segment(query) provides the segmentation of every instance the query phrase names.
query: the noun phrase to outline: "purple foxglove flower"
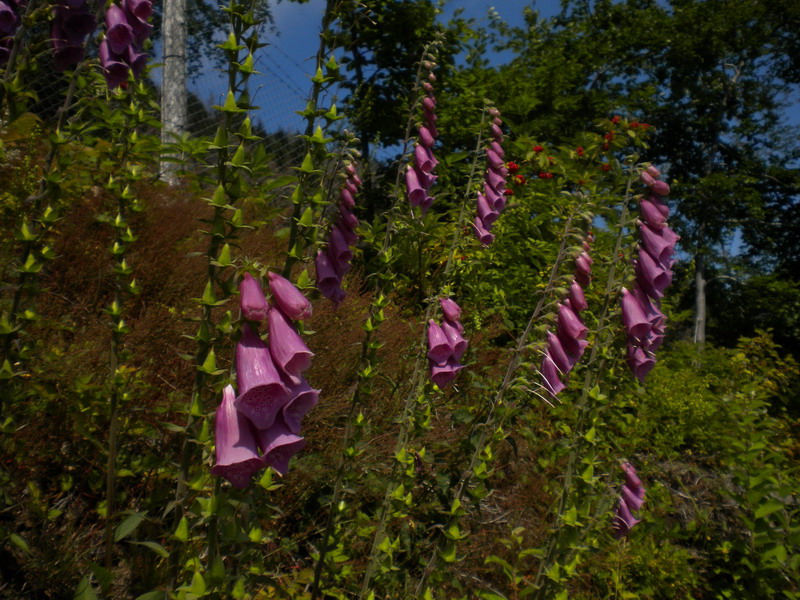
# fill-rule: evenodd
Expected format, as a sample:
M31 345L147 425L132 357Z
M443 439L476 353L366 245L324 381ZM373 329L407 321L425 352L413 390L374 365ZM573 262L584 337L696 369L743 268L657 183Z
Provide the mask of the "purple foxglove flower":
M455 301L449 298L440 298L439 302L443 313L444 319L453 324L457 323L461 317L461 308Z
M670 211L669 207L663 200L663 198L655 194L650 194L646 199L653 204L665 219L669 217Z
M362 185L362 179L357 174L353 173L348 177L348 181L349 181L354 185L357 187Z
M652 199L643 199L640 200L640 215L651 228L658 229L663 229L666 225L666 220L667 216Z
M593 263L593 261L587 252L584 251L575 261L575 265L577 272L587 277L591 274L591 266Z
M489 232L479 217L476 217L473 222L473 230L476 236L480 242L483 246L487 246L491 244L494 240L495 236Z
M548 352L545 352L545 356L541 368L541 372L545 388L554 396L561 392L565 387L559 376L558 370L553 358L552 359Z
M490 167L496 169L500 169L504 168L504 162L502 157L498 154L490 147L487 151L486 155L487 157L487 161Z
M270 353L276 366L284 373L293 385L300 385L302 373L310 367L312 354L290 322L279 310L269 310L269 325Z
M490 205L485 195L478 193L477 202L477 210L478 216L486 228L488 228L492 226L499 216L499 212Z
M490 186L488 182L484 182L484 193L489 203L494 209L498 211L502 211L505 206L505 197L500 193Z
M282 311L284 315L293 320L304 320L310 318L312 314L312 307L309 301L297 287L291 282L280 275L272 272L268 272L270 290L274 301L278 308Z
M289 399L288 390L282 381L272 359L270 351L261 339L246 323L241 329L242 335L236 347L236 369L240 395L235 401L236 408L251 420L257 428L263 429L272 425L276 415ZM279 311L270 311L270 313L279 313Z
M569 305L563 303L558 306L559 317L558 315L557 329L561 331L568 337L577 340L585 339L588 329L583 323L580 318Z
M426 214L428 209L432 206L434 199L434 198L430 196L426 196L426 197L420 205L419 205L423 214Z
M146 22L152 14L152 3L148 0L123 0L123 8L128 15L131 15L143 22Z
M260 283L249 273L245 273L239 285L240 297L240 306L243 316L248 320L260 322L266 320L269 308Z
M546 352L546 356L552 360L559 371L564 374L568 373L574 365L574 361L567 353L564 349L558 337L548 330L547 334L548 346Z
M341 222L335 225L332 229L338 229L342 235L345 241L348 246L354 246L358 240L358 236L352 229L342 226ZM352 257L352 250L351 252L351 259ZM348 268L349 271L349 265Z
M647 170L640 173L640 179L646 186L650 187L656 180Z
M655 229L650 227L646 224L642 223L639 228L642 243L646 251L662 266L668 265L674 250L675 245L680 238L677 234L668 227L664 227L660 229Z
M494 124L499 127L500 126L501 126L503 122L499 117L500 116L495 116L495 118L493 120L493 124Z
M355 166L353 163L349 163L345 165L345 170L348 175L353 176L357 174L357 171Z
M468 346L468 342L461 334L461 332L456 325L445 320L442 324L441 328L445 335L450 345L453 349L453 355L456 360L460 361L466 351Z
M652 369L655 364L655 359L641 347L628 344L627 361L634 375L639 381L643 383L646 376Z
M343 231L353 231L359 226L359 221L355 215L351 212L345 208L340 208L340 220L339 225L342 227Z
M621 537L625 535L640 521L633 516L629 508L624 501L620 500L617 510L615 520L614 527L617 532L617 537Z
M96 28L96 20L94 15L90 11L86 2L82 2L77 5L69 8L63 5L57 6L55 11L56 17L56 23L58 23L66 39L73 44L78 45L83 43L85 36L92 34Z
M438 162L429 148L419 144L415 148L415 165L421 170L426 173L430 173L436 166Z
M438 176L432 173L428 173L419 169L417 165L414 165L413 168L416 174L418 180L420 184L426 191L429 190L438 178Z
M669 185L665 182L661 180L655 180L652 184L648 186L652 192L661 196L665 196L670 193L670 189Z
M408 200L412 206L418 206L424 201L427 195L426 190L420 183L417 172L414 168L408 167L405 172L405 180Z
M153 26L149 23L136 18L132 18L128 20L128 22L131 28L135 44L140 48L142 47L146 39L149 37L153 30Z
M648 352L653 353L661 346L664 340L664 332L663 328L659 327L653 327L650 334L644 342L643 344Z
M133 31L127 20L126 16L123 10L115 4L111 4L105 13L106 31L106 37L110 50L119 55L124 54L128 46L133 43L134 39Z
M577 281L573 281L569 289L569 299L571 307L576 313L588 309L588 306L583 289L578 283Z
M654 178L658 180L661 176L661 173L659 169L653 165L651 164L646 167L645 171Z
M496 193L501 195L505 188L505 180L503 176L495 169L491 168L487 170L486 177L486 181L496 192Z
M340 288L341 281L339 276L330 261L326 253L319 251L315 260L316 276L316 285L322 295L333 300L337 292Z
M428 345L428 349L427 356L432 362L440 365L446 363L454 354L455 350L442 328L431 319L428 323L427 333Z
M346 208L351 209L355 207L355 201L352 193L348 189L343 187L340 191L340 196L341 202Z
M344 184L344 189L345 189L350 192L353 197L355 197L358 193L358 188L355 184L354 182L349 179L347 179Z
M422 85L423 89L428 93L432 93L434 89L430 82L423 82Z
M505 157L505 153L503 149L501 144L497 141L492 141L490 144L490 149L494 151L499 157L503 158Z
M645 490L636 470L629 462L624 462L621 466L625 476L626 483L636 494L639 498L644 498Z
M425 113L428 118L427 127L429 132L434 139L436 139L440 136L438 130L435 125L436 117L430 113Z
M646 293L652 298L662 298L665 289L672 283L672 272L658 265L652 257L648 254L646 250L641 249L636 267L637 282Z
M426 96L422 101L422 106L424 110L433 111L435 110L436 102L435 98L431 96Z
M353 257L352 252L349 247L344 231L338 226L331 227L328 251L329 256L332 260L332 264L337 268L337 272L343 274L345 268L349 270L349 262Z
M0 33L11 34L15 32L18 21L17 16L13 8L4 2L0 1Z
M502 131L499 126L494 122L489 129L492 136L497 142L502 143L504 135Z
M279 416L272 426L267 429L258 431L257 438L259 447L263 450L262 464L270 466L283 477L288 471L289 461L294 455L305 447L305 440L291 432Z
M295 434L299 434L302 420L309 411L312 408L318 403L320 390L312 389L306 380L302 379L299 385L290 387L290 401L283 407L282 412L284 421L290 431Z
M82 44L74 45L63 39L56 38L55 26L54 24L53 41L54 52L53 55L55 68L58 72L62 72L82 61L85 55L85 51Z
M229 385L223 391L222 401L216 411L215 418L215 464L211 470L212 475L220 476L228 480L235 488L242 489L247 487L253 475L264 467L263 463L258 453L255 430L251 422L234 407L235 393L233 387Z
M145 70L147 63L147 54L135 51L133 44L128 47L127 60L135 77L139 77Z
M440 388L443 388L451 382L457 376L458 372L464 368L463 365L458 364L453 358L444 364L431 364L430 380Z
M422 145L429 148L435 144L435 138L430 129L429 126L424 126L424 125L419 128L419 140Z
M644 340L650 333L652 328L652 324L646 316L645 311L635 296L630 293L626 288L623 287L621 295L622 319L627 332L630 337L640 340Z
M638 497L626 484L622 488L622 499L624 503L628 506L631 511L639 511L644 503L644 498Z
M104 74L108 87L112 90L128 80L129 66L110 50L106 38L100 42L98 51L100 64L104 70Z

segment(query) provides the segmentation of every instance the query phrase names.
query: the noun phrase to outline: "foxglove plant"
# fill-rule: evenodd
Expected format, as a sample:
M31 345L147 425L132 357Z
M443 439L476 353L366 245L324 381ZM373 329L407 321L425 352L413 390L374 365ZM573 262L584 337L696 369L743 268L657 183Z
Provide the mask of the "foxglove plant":
M330 232L328 244L325 249L318 252L315 262L317 287L323 295L338 305L345 298L345 293L341 286L343 277L350 269L353 255L351 249L359 239L356 232L359 222L352 210L355 206L355 198L362 183L353 163L348 163L345 168L346 174L346 180L339 192L340 196L337 220Z
M436 100L435 100L433 84L436 80L433 70L435 63L426 59L422 64L426 72L428 81L423 82L422 86L425 92L422 102L422 114L423 120L418 127L418 142L415 147L413 163L406 168L405 175L405 182L408 201L413 206L420 206L424 215L434 201L429 192L437 177L433 172L438 162L433 153L432 148L435 144L438 133L436 126L437 117L435 113Z
M646 490L637 474L636 470L630 463L626 462L621 465L625 475L626 481L622 488L613 524L615 535L619 538L628 534L631 530L640 520L636 518L634 513L638 513L644 502Z
M112 3L105 13L106 34L99 47L100 64L103 69L108 87L112 89L124 85L130 71L137 78L143 71L146 65L146 55L143 51L143 44L154 28L147 22L152 13L152 3L148 0L123 0L123 7Z
M79 63L84 57L85 53L84 44L86 37L94 32L96 27L96 17L90 12L87 0L62 0L54 7L54 18L51 28L51 34L55 67L59 71L63 71Z
M541 372L545 389L555 396L566 387L560 378L567 375L581 358L588 344L585 338L588 330L580 318L580 312L588 308L583 289L590 281L592 259L589 254L590 244L593 240L591 233L583 243L583 250L576 260L574 278L570 285L567 299L558 306L556 333L547 332L548 345L544 353Z
M650 194L640 199L640 219L639 223L640 251L635 267L636 279L633 292L623 289L621 295L622 320L628 336L627 361L635 377L642 383L655 364L655 350L661 345L664 335L665 316L660 309L660 300L672 280L672 255L679 237L665 224L670 211L662 199L669 191L669 186L660 179L660 171L651 164L640 175L642 182L650 189Z
M492 140L486 149L487 169L484 180L483 193L479 192L477 198L477 214L473 222L473 231L483 246L487 246L492 243L495 237L490 231L493 225L506 205L506 179L508 175L508 170L504 162L504 151L502 147L504 136L501 128L502 122L499 111L493 107L488 111L493 120L490 128L490 132Z
M463 336L463 327L460 322L461 309L456 302L449 298L441 298L440 303L443 314L443 322L439 326L432 318L428 323L427 335L428 343L428 353L431 381L441 388L450 383L463 368L460 362L468 346L468 342Z
M247 272L240 281L240 306L243 316L250 321L266 321L270 329L268 346L247 322L241 326L241 336L236 349L236 372L240 395L231 401L223 394L223 405L229 402L232 407L218 409L218 421L215 426L217 444L230 445L230 429L236 424L243 437L247 452L228 451L221 460L218 449L216 466L211 473L227 478L235 487L246 487L252 475L265 466L271 466L282 475L286 475L290 458L305 446L305 442L299 434L303 417L318 402L319 390L312 389L301 374L309 367L312 354L300 337L291 321L309 318L312 313L311 305L302 293L289 281L278 274L269 272L272 305L269 305L258 281ZM260 459L257 466L252 461L253 452ZM232 409L239 416L235 418L229 414Z

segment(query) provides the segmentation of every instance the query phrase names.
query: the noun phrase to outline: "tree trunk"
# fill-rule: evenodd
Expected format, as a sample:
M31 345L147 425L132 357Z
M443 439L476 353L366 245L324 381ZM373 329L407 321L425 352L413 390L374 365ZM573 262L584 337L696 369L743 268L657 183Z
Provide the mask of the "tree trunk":
M706 337L706 289L705 266L705 257L702 253L698 253L695 257L695 306L694 329L694 342L702 347L704 345Z
M176 137L184 134L186 130L187 111L186 66L186 0L165 0L163 18L163 71L161 97L161 117L162 125L161 140L163 144L175 141ZM173 186L177 183L177 163L162 159L161 166L161 179ZM180 159L180 154L166 154L165 158Z

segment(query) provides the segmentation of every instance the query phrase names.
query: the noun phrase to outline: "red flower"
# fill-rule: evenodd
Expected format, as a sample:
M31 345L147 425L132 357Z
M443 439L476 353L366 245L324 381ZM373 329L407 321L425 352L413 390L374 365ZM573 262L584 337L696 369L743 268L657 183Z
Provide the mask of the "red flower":
M555 162L555 158L552 156L548 156L547 158L550 164L554 164Z
M608 171L611 169L611 165L608 163L604 163L601 165L601 169L604 171Z
M636 121L634 121L629 124L630 128L637 128L641 125Z
M615 136L615 132L612 130L607 133L603 135L604 139L609 141L613 140Z
M514 195L514 191L512 189L508 188L507 188L503 190L503 195L508 196L512 196Z
M518 164L512 161L509 161L506 165L506 166L510 173L516 173L519 169L520 168Z
M620 122L621 118L618 114L611 119L611 123L616 124Z
M540 171L542 172L539 172L538 177L542 179L551 179L553 178L553 174L549 172L544 171Z
M640 125L643 129L647 129L647 128L651 127L651 125L647 123L641 123Z
M514 180L517 184L522 185L526 184L526 180L524 176L520 174L518 174L514 176Z
M576 152L578 156L583 157L584 155L584 149L582 146L578 146L580 147L577 147Z
M539 145L537 145L533 147L533 151L539 153L537 152L541 152L544 150L543 146Z

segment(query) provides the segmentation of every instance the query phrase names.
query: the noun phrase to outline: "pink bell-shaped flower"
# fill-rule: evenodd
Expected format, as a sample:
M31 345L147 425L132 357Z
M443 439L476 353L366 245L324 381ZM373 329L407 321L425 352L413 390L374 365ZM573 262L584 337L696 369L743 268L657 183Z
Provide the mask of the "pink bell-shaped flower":
M460 361L467 349L468 345L468 341L464 338L456 325L446 320L442 323L441 328L445 335L450 345L453 349L453 355L456 360Z
M133 31L123 10L115 4L111 4L105 13L106 31L106 39L111 51L119 55L123 54L127 49L128 46L134 42L134 36Z
M260 322L265 320L269 311L269 308L260 283L249 273L245 273L239 285L240 297L240 308L243 315L248 320Z
M280 310L269 310L269 327L270 353L273 359L274 363L293 385L300 385L302 373L310 367L312 354L291 323Z
M284 315L293 320L304 320L310 318L312 314L312 307L309 301L297 287L290 281L278 274L271 272L268 273L270 289L274 303L282 311Z
M561 392L565 387L559 376L558 370L554 361L547 351L545 355L541 368L541 372L545 388L554 396Z
M236 348L236 371L240 394L235 400L236 408L250 419L257 428L262 429L268 427L273 423L275 416L289 399L288 390L282 381L272 359L269 349L255 332L246 323L241 330L242 334Z
M455 301L449 298L440 298L439 302L445 319L453 324L461 319L461 308Z
M655 359L641 347L629 344L627 352L627 361L634 375L639 381L643 383L646 376L652 369L655 365Z
M635 296L630 293L627 289L623 288L621 294L621 306L623 323L629 336L638 340L644 340L650 333L652 328L652 324L646 316L643 308Z
M655 260L661 266L668 268L676 244L680 237L673 230L666 226L660 229L652 228L646 224L642 223L639 228L642 244L644 248Z
M473 231L480 242L484 246L489 246L494 241L495 237L486 227L479 217L476 216L472 225Z
M408 201L413 206L419 206L425 199L427 195L426 188L420 183L417 172L414 168L408 167L405 172L405 179Z
M271 467L282 476L288 472L289 462L294 455L305 447L305 439L291 432L280 416L279 416L270 428L259 431L257 435L258 446L263 452L262 463Z
M291 433L299 434L302 421L306 414L318 403L320 390L313 389L303 377L299 385L291 386L289 392L291 400L282 408L283 419Z
M588 309L588 304L586 300L583 288L579 285L577 281L573 281L569 289L569 301L571 307L576 313Z
M430 377L432 382L436 384L439 388L443 388L455 379L459 371L463 369L463 365L458 364L456 360L452 358L443 364L431 364L431 372Z
M220 476L230 481L233 486L240 489L247 487L253 475L265 466L258 453L255 427L243 414L236 410L235 403L235 391L231 385L224 387L222 400L215 413L215 463L210 472L216 476Z
M332 300L336 295L341 283L340 277L336 271L326 253L319 251L315 260L316 276L316 285L322 295Z
M653 199L648 199L642 198L639 203L641 218L651 227L655 229L661 229L665 227L667 215L661 210L658 203L653 201Z
M492 207L484 194L479 193L477 199L477 213L479 218L483 224L486 230L492 226L499 216L499 212Z
M443 330L432 318L428 323L427 333L428 345L428 349L427 356L433 363L442 364L454 355L454 348L448 339Z

